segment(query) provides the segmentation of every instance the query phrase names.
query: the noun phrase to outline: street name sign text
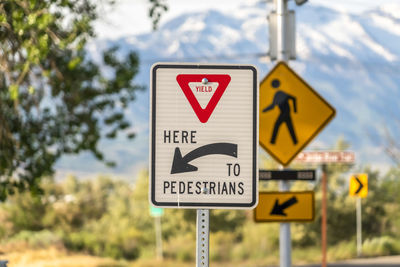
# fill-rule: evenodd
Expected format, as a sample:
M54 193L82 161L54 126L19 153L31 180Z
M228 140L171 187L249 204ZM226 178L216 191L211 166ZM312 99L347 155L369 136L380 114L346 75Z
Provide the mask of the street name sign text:
M299 153L295 160L296 162L309 163L346 163L350 164L355 162L355 153L351 151L304 151L300 153Z

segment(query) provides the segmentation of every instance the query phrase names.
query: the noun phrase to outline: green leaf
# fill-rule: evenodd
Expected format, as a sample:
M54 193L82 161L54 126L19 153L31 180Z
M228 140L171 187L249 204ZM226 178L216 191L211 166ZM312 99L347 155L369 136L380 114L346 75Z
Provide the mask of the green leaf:
M39 39L39 45L41 50L43 51L48 49L48 36L47 34L43 34Z
M5 14L0 14L0 23L5 23L6 22L6 18Z
M36 21L36 16L37 18L36 14L29 14L28 17L28 23L29 25L33 25Z
M18 99L19 93L19 89L18 85L14 84L13 84L11 85L10 85L9 89L10 97L13 101L14 100Z
M33 95L35 92L35 88L33 86L29 86L28 91L30 95Z
M68 64L68 68L71 70L75 69L79 63L80 64L82 62L82 58L78 57L76 57L72 59Z

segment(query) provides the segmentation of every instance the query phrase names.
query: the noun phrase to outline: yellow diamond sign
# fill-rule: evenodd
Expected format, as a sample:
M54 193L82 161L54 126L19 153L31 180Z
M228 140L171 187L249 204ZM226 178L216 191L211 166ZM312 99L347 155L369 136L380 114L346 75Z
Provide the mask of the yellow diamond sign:
M284 62L280 62L274 68L265 78L260 85L260 103L259 110L260 118L259 133L259 141L261 146L282 165L288 165L303 149L329 122L335 115L335 109L326 101Z

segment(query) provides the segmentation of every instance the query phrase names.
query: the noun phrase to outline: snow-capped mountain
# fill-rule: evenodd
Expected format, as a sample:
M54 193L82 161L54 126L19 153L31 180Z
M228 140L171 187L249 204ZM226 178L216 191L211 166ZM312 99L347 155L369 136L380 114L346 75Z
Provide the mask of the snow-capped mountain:
M387 5L359 14L351 14L325 7L308 4L301 7L294 7L296 14L296 36L297 60L290 62L291 67L330 103L337 109L337 116L307 148L330 149L340 137L351 143L351 149L357 152L357 163L368 164L378 167L389 164L389 160L385 155L377 137L382 135L385 126L395 132L396 128L394 121L398 118L400 93L400 5ZM135 82L149 86L151 64L162 61L253 64L258 67L260 81L276 63L268 59L267 54L269 49L267 15L272 8L264 3L244 6L237 10L217 11L211 9L205 12L189 13L177 17L164 24L158 31L141 35L127 36L118 40L99 40L91 44L89 48L93 53L111 45L119 45L123 51L137 51L141 60L141 71ZM137 100L128 112L137 135L135 141L128 141L121 137L116 141L104 141L102 147L108 157L118 162L118 167L114 170L107 169L87 155L65 158L57 165L60 171L71 170L84 173L102 172L134 177L138 168L148 166L148 145L149 89L139 94Z

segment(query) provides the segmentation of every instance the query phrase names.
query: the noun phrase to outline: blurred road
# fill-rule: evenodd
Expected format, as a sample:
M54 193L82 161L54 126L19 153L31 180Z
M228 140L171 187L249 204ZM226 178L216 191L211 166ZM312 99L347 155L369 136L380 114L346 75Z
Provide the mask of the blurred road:
M335 263L328 264L328 267L382 267L400 267L400 256L388 256L386 257L371 258L361 259L357 259L351 260ZM318 264L314 264L316 265L302 265L297 267L319 267L322 265Z

